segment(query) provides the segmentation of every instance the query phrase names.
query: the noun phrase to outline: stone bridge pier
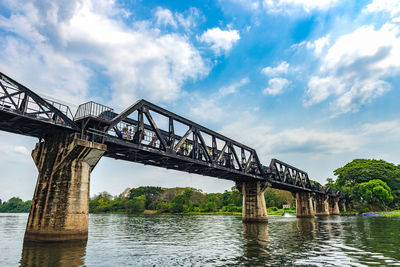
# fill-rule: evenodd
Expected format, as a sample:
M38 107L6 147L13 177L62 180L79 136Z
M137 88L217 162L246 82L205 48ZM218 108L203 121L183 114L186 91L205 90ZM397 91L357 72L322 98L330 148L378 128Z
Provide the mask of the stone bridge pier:
M315 212L313 202L313 194L309 192L292 192L293 197L297 198L296 199L296 211L297 217L302 218L311 218L315 216Z
M340 215L339 206L339 197L331 196L328 197L329 209L329 214L332 215Z
M339 199L339 210L343 212L346 212L347 208L346 210L346 201L345 199L341 199L340 201Z
M315 200L315 215L318 216L328 216L329 214L329 209L328 196L324 194L316 194L314 198Z
M44 141L39 141L32 153L32 157L37 167L39 173L28 220L24 239L27 241L55 241L78 240L86 240L88 236L89 189L90 178L90 174L106 150L106 145L87 141L79 138L79 134L70 134L68 135L55 136Z
M268 187L271 186L268 182L260 181L252 181L250 182L237 182L236 185L237 189L242 193L243 197L242 222L268 222L267 212L264 194Z

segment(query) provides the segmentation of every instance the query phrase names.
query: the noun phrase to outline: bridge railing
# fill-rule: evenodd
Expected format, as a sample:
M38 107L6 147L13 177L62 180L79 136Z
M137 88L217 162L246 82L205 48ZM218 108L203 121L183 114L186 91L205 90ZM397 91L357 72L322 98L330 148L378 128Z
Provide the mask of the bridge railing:
M113 114L115 114L112 108L106 106L92 101L89 101L89 102L81 104L78 108L74 117L74 120L78 120L90 117L92 118L96 118L101 119L107 121L111 121L115 115Z

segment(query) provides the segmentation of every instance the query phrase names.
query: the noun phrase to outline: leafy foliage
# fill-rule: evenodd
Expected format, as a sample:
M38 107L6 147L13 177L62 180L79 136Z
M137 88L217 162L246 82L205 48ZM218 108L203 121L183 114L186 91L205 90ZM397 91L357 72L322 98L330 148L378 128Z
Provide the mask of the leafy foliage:
M272 207L276 206L277 207L282 208L284 204L292 203L291 202L292 198L293 198L290 192L276 189L268 188L265 194L265 198L266 206L268 207Z
M0 212L17 213L25 212L29 212L32 202L33 201L29 200L24 202L21 198L17 197L12 197L12 198L5 202L2 202L0 199Z
M374 179L367 182L362 183L358 185L357 195L362 202L366 201L369 205L384 208L393 201L393 196L392 196L390 187L384 182L378 179Z
M395 208L400 206L400 167L392 163L387 162L383 160L367 159L355 159L344 166L335 170L334 173L337 177L336 181L328 177L325 187L329 187L337 191L348 194L353 200L353 205L357 208L364 210L369 210L369 208L380 209L385 209L389 206L390 207Z

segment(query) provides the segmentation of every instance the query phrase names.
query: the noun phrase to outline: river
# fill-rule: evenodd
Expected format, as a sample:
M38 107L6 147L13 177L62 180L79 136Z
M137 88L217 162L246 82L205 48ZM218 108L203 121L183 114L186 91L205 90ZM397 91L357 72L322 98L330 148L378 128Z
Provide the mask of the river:
M332 217L309 219L298 219L294 217L269 216L269 224L242 224L240 216L206 215L132 215L117 214L90 215L88 242L76 242L57 244L23 243L23 237L28 214L10 214L0 213L0 266L267 266L339 266L400 265L400 217Z

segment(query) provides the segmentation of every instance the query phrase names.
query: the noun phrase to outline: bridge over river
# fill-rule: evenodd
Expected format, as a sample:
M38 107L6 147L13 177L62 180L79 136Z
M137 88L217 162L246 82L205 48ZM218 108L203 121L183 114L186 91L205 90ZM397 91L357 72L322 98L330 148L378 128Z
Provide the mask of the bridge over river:
M267 212L264 197L265 190L269 187L290 191L296 199L297 217L312 217L316 215L339 215L339 207L345 211L347 197L338 192L324 189L319 183L311 183L307 173L295 167L276 159L265 165L259 159L256 150L151 103L145 100L139 100L119 114L109 107L93 102L81 103L74 116L67 105L46 99L4 74L0 72L0 130L38 138L39 140L31 154L38 169L39 174L25 234L25 240L52 241L87 239L88 229L88 209L90 174L102 156L170 169L235 181L243 196L243 222L267 222Z

